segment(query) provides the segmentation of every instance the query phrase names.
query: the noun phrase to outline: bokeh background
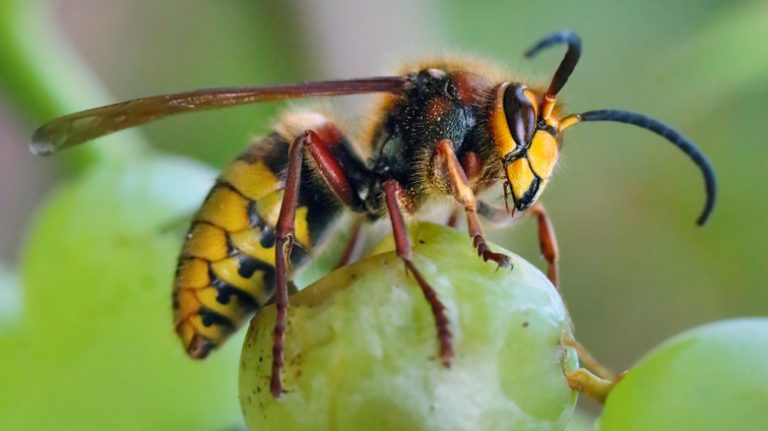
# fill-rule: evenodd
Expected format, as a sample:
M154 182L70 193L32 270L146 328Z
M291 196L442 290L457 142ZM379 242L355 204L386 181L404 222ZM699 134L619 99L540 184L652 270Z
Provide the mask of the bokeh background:
M699 229L693 224L704 200L701 174L677 149L650 133L618 124L592 123L569 130L558 172L542 199L556 224L561 254L562 285L580 340L610 367L621 371L666 337L700 323L736 316L765 315L768 308L768 168L768 124L764 118L768 94L768 3L761 1L555 2L495 1L476 3L457 1L247 1L243 0L174 2L73 0L3 0L0 8L0 298L0 349L34 351L48 336L70 345L69 336L87 345L96 337L115 333L74 322L71 333L48 321L39 325L40 339L15 335L36 326L35 315L51 316L86 297L132 286L103 285L93 266L75 267L89 272L71 281L56 269L56 261L82 249L98 250L102 257L115 248L98 243L102 228L121 236L115 220L93 215L107 206L147 224L137 256L160 253L152 276L143 276L144 266L128 264L131 274L145 286L166 292L179 239L158 228L190 210L203 197L205 180L240 152L251 137L266 132L281 104L235 108L168 119L47 160L34 157L26 148L33 129L52 117L114 101L193 88L357 77L394 71L401 61L451 52L493 58L534 82L548 82L563 53L556 48L529 62L520 53L539 37L555 29L570 28L580 33L584 43L583 59L560 96L572 112L603 108L629 109L665 120L694 140L713 163L720 183L717 207L709 225ZM120 159L143 160L150 147L208 165L210 169L173 159L152 160L145 165L160 195L142 194L140 199L163 203L160 209L138 209L120 194L133 183L108 177L88 178L102 166L122 166ZM534 223L526 221L510 229L491 231L491 239L540 264ZM2 390L28 401L1 399L0 410L32 411L45 390L45 380L14 380L5 373ZM334 103L353 127L361 122L370 98L356 97ZM170 388L156 397L204 393L200 385L189 388ZM136 364L128 348L115 358L113 373L119 374L124 361ZM77 208L96 217L79 235ZM73 374L87 380L91 368L74 355L69 360L85 368ZM22 376L21 356L4 355ZM190 368L188 377L164 383L162 387L190 380L199 370ZM46 364L57 377L62 363L52 359ZM151 234L160 230L165 242L155 245ZM67 193L89 198L68 204ZM234 381L234 366L221 373ZM91 318L85 314L64 316L73 320ZM38 356L57 356L57 350L46 350ZM190 421L209 430L216 425ZM35 276L50 269L50 278ZM226 368L224 359L211 367ZM236 407L222 414L237 416ZM152 293L141 301L155 301Z

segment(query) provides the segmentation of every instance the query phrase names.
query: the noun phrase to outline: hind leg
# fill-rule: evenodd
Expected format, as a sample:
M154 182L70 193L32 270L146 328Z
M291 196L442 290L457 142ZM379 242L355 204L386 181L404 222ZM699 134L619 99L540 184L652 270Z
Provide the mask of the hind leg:
M338 158L348 156L342 147L343 139L335 127L331 126L316 130L308 130L298 136L289 149L287 171L284 191L275 233L275 291L276 319L273 337L272 367L270 385L272 395L279 398L282 393L281 373L284 363L284 343L288 303L288 260L294 240L295 222L300 190L302 168L305 156L313 161L311 165L323 180L328 188L342 204L354 209L362 207L362 201L356 192L340 163Z

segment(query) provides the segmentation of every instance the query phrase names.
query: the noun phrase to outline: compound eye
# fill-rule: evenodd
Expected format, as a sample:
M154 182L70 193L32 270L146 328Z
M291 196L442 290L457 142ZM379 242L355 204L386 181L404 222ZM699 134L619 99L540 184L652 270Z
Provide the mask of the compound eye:
M506 118L510 133L517 146L516 150L521 150L529 145L536 130L536 114L535 107L525 93L526 88L521 84L515 83L508 86L505 90L503 98L503 105Z

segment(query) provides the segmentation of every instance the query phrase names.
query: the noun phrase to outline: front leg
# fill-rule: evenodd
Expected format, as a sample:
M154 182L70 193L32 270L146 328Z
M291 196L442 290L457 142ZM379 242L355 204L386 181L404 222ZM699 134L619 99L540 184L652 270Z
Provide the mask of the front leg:
M465 153L461 161L461 165L467 177L470 181L474 181L481 175L482 169L481 163L476 152L469 152ZM453 208L450 213L449 219L448 219L446 224L450 227L456 228L458 225L460 212L460 208ZM472 189L474 193L478 190ZM482 205L482 202L477 202L481 205Z
M484 261L492 260L497 263L499 267L508 268L512 267L510 258L504 254L492 252L488 246L477 213L477 200L471 188L466 174L458 160L454 151L450 140L445 139L437 142L435 158L436 165L442 166L445 170L455 198L464 208L467 216L467 222L469 234L473 241L473 246L478 250L478 255L482 257Z
M537 221L539 244L541 253L547 263L547 275L550 281L561 294L559 283L559 250L553 224L542 204L536 203L523 214L529 216L535 217ZM478 213L486 219L497 225L502 226L510 224L517 218L503 208L499 208L481 201L478 204Z

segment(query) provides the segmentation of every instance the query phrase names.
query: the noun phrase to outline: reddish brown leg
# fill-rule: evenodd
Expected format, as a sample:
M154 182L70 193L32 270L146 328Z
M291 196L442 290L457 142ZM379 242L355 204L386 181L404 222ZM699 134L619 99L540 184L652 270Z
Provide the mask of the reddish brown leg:
M554 228L543 205L536 203L525 214L536 217L538 225L538 234L541 253L547 262L547 274L549 279L556 288L560 291L559 284L559 252ZM509 223L513 221L513 216L502 208L498 208L483 202L478 202L478 212L484 217L494 223L501 225Z
M451 211L451 212L449 217L446 223L447 226L454 228L456 228L458 224L459 218L458 220L459 214L459 209L455 208Z
M363 243L363 236L362 231L363 219L359 218L355 223L353 227L353 231L352 235L349 239L344 251L341 256L336 268L340 268L349 264L355 261L359 254L360 245Z
M582 365L585 369L580 369L567 375L568 381L572 388L588 393L603 403L608 390L615 384L616 375L604 366L579 342L570 336L569 338L562 340L563 344L575 349ZM542 204L537 203L528 210L531 216L536 217L538 225L538 233L541 252L548 264L548 278L558 291L565 304L559 284L559 251L554 228L548 215ZM591 370L595 372L596 376L586 370ZM573 328L573 322L570 327Z
M286 316L288 305L288 285L287 281L288 265L287 259L293 245L296 209L298 204L300 179L305 148L316 163L318 170L330 188L340 200L349 205L354 205L360 198L354 192L343 170L328 149L328 145L332 145L336 142L324 142L322 136L333 140L335 135L332 127L321 128L316 131L307 131L297 137L289 149L289 157L283 198L276 228L275 259L275 289L276 319L274 331L270 388L274 397L280 397L282 393L281 372L284 362L283 354L286 325Z
M461 166L464 170L464 172L469 180L473 180L480 176L482 169L482 165L479 158L476 153L470 151L464 155L461 160ZM459 208L454 208L446 224L451 227L456 227L459 223ZM472 190L473 192L477 192L477 190Z
M293 238L296 208L298 203L299 188L304 147L312 132L306 132L295 139L289 150L289 159L283 199L276 229L275 262L276 286L275 290L276 306L276 321L274 331L272 359L272 369L270 387L272 395L277 398L281 396L282 392L281 372L283 365L283 346L286 327L286 314L288 305L287 266L286 256L289 256Z
M467 152L463 158L462 157L461 165L467 177L471 180L477 178L481 172L482 167L477 154L473 152ZM450 227L456 228L458 224L458 218L461 210L457 208L452 210L448 220L446 224Z
M468 230L474 246L484 261L492 260L497 263L499 267L511 268L511 262L509 257L503 254L492 252L488 246L485 239L481 224L477 215L477 201L474 193L471 188L466 174L460 164L453 150L451 140L441 140L437 145L436 149L438 158L445 168L450 182L453 189L455 199L464 207L467 217Z
M538 225L538 234L541 253L547 262L548 266L547 274L549 279L562 296L559 285L559 251L554 228L546 211L541 203L537 203L528 210L531 215L536 217Z
M450 367L450 362L453 356L452 335L448 318L446 314L446 309L438 297L436 292L426 281L411 261L412 251L411 244L400 208L399 199L405 196L399 183L395 180L387 180L383 184L387 206L393 230L397 254L405 264L407 273L409 270L414 276L431 308L436 323L439 346L439 353L442 364L446 367Z
M331 152L331 147L335 147L342 138L337 128L330 125L319 127L316 131L307 132L310 138L307 142L308 148L308 152L317 166L317 170L338 199L351 208L362 208L363 203L356 191L352 186L344 170Z

